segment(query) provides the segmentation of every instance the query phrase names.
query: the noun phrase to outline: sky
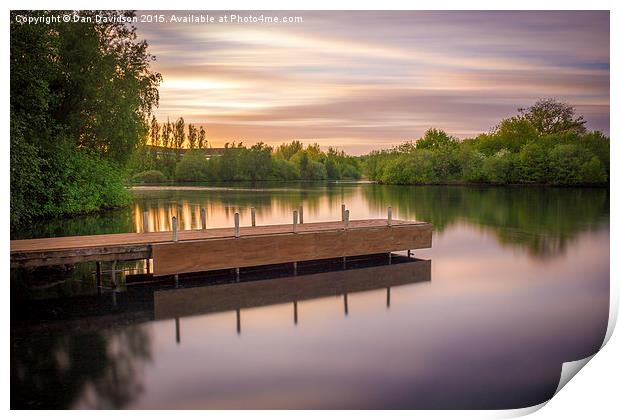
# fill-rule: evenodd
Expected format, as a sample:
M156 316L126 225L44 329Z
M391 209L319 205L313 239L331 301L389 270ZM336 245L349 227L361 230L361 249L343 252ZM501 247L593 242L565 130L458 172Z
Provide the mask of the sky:
M588 122L588 128L609 134L609 13L580 11L492 12L361 11L289 12L177 12L165 12L168 23L137 23L139 37L147 40L156 59L152 67L163 75L160 91L160 104L154 115L160 120L184 118L186 122L204 126L211 145L217 147L235 141L250 145L260 141L274 145L293 140L335 147L352 154L361 154L420 138L429 127L440 128L459 138L471 137L491 129L502 119L516 114L518 108L532 105L537 99L551 97L573 104ZM218 23L218 17L233 14L244 16L301 16L301 23ZM177 17L213 15L215 23L170 23L172 13Z

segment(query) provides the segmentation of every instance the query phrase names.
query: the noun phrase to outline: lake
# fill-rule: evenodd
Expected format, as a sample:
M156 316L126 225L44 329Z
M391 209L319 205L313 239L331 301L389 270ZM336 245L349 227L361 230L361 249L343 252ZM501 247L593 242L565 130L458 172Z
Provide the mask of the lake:
M200 208L206 209L208 227L232 226L235 211L240 213L242 226L250 224L250 208L255 206L258 224L291 223L293 210L303 205L305 222L339 220L342 202L351 210L350 219L385 218L388 206L392 206L395 218L427 221L434 224L433 248L415 251L415 260L396 256L392 265L379 256L352 262L345 269L332 262L301 267L297 278L280 266L271 272L243 272L240 284L222 273L181 279L181 284L129 284L129 278L145 271L145 261L117 264L119 284L111 285L110 263L104 264L104 288L97 288L93 264L81 264L65 270L11 271L11 408L117 408L470 409L524 408L550 399L557 387L563 363L588 357L600 348L606 331L609 306L609 189L577 188L426 186L389 186L365 183L298 183L290 184L136 187L133 207L95 215L36 223L12 235L11 239L142 231L144 211L148 211L148 230L170 230L171 216L178 216L181 230L200 228ZM255 290L242 296L238 290Z

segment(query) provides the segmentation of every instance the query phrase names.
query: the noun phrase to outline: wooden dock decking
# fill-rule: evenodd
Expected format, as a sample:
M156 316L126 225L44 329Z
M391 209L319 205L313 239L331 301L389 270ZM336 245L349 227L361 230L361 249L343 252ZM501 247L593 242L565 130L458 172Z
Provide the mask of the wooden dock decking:
M153 259L153 275L164 275L229 268L243 267L326 258L339 257L424 248L430 248L432 241L432 225L424 222L393 220L389 226L387 218L367 220L353 220L346 223L342 221L241 227L237 238L235 227L179 231L175 242L172 232L128 233L18 240L11 240L11 267L29 267L73 264L78 262Z

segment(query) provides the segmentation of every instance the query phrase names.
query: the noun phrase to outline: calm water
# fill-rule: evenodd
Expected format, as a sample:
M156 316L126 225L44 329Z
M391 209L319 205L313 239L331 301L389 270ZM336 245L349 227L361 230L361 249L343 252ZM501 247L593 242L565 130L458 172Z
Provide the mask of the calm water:
M242 224L250 224L250 206L256 207L258 224L290 223L292 210L303 204L306 222L340 219L340 203L347 203L352 219L385 217L387 206L392 206L395 217L428 221L435 225L432 249L415 251L416 261L396 257L390 266L383 257L351 262L345 271L338 263L302 266L296 278L283 267L270 272L243 273L239 284L226 273L182 279L178 286L167 280L158 285L126 285L124 275L144 272L144 262L121 264L120 284L114 289L107 271L103 290L97 290L91 263L67 271L11 272L11 398L13 407L76 408L516 408L537 404L550 398L557 387L563 362L585 358L599 349L606 331L609 299L609 190L603 189L404 187L367 184L271 185L223 188L137 189L134 207L101 215L40 224L14 234L12 238L141 231L143 211L148 211L150 230L168 230L171 216L178 215L182 230L199 227L201 207L206 207L208 226L232 226L234 212L240 212Z

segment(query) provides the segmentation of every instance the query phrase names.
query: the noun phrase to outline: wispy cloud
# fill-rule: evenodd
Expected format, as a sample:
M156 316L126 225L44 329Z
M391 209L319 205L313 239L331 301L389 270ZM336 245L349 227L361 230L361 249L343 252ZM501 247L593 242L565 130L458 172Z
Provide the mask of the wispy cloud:
M427 127L441 127L458 136L465 137L487 130L502 118L513 115L518 107L527 106L540 97L554 97L573 103L587 118L591 129L609 131L609 12L549 12L279 12L278 15L301 15L304 23L276 25L252 24L144 24L139 26L139 34L148 40L157 59L154 67L165 76L160 91L160 107L156 113L160 119L183 117L190 122L204 125L212 142L217 145L232 140L276 142L297 139L339 146L354 154L419 137Z

